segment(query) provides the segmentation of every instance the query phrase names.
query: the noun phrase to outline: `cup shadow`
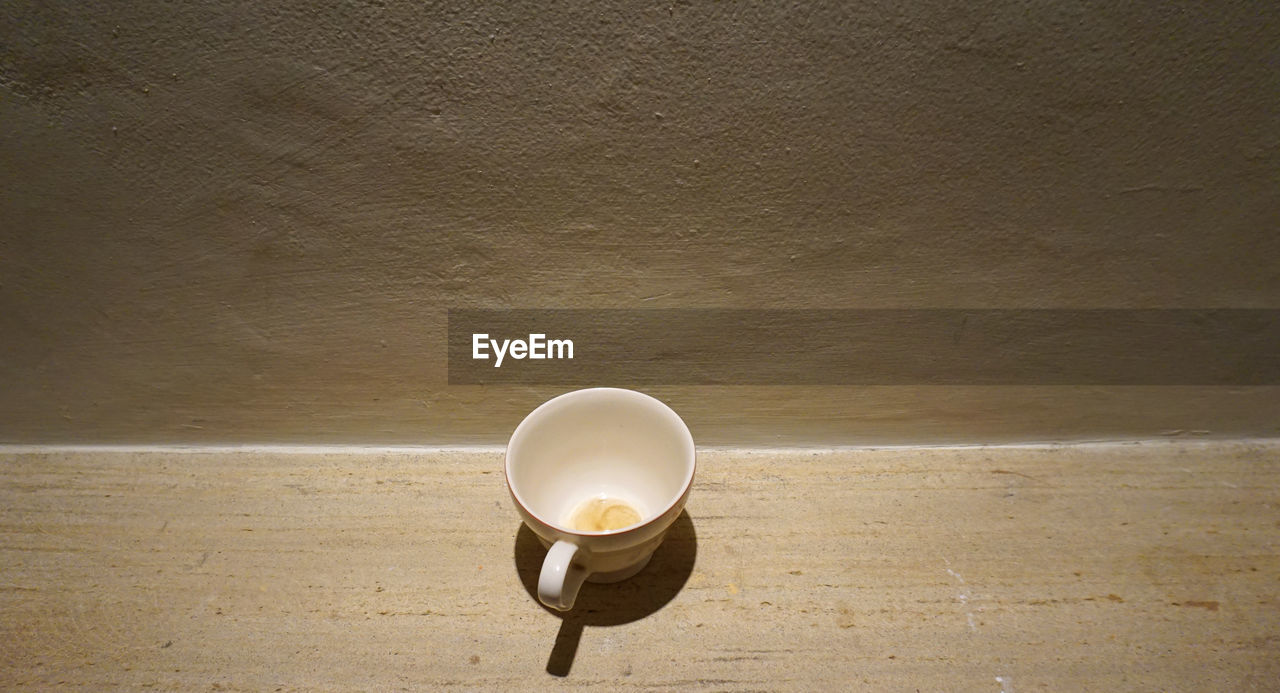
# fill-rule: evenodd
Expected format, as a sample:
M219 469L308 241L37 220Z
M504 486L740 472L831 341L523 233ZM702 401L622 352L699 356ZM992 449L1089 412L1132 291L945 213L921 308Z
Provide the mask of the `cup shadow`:
M648 565L638 574L622 582L609 584L583 583L573 610L561 612L541 604L537 597L537 582L547 550L528 527L521 523L515 537L514 562L520 580L533 602L562 621L546 667L547 672L556 676L567 676L572 666L584 626L604 627L621 625L642 619L660 610L678 594L692 573L696 561L697 547L696 531L688 513L685 509L676 519Z

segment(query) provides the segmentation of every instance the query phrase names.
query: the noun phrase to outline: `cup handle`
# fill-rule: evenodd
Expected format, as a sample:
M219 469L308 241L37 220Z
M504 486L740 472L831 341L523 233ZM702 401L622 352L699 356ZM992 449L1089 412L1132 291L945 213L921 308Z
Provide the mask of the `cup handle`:
M549 607L562 611L569 611L573 606L580 588L589 572L573 559L579 554L579 546L560 539L549 550L544 560L538 583L538 596L541 602Z

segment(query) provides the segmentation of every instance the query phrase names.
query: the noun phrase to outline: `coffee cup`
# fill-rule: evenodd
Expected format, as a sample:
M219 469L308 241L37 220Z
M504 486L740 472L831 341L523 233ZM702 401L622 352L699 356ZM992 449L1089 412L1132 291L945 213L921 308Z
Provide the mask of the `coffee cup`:
M643 569L686 503L696 465L695 447L689 429L675 412L659 400L637 391L614 388L591 388L562 394L538 406L516 428L507 447L505 469L508 487L522 520L548 549L538 581L538 597L545 605L562 611L571 609L584 580L603 583L625 580Z

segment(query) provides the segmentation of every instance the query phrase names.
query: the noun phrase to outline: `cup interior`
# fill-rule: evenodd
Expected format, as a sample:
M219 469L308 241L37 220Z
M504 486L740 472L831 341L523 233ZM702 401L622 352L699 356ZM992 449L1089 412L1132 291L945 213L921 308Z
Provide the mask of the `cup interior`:
M569 528L568 517L580 504L592 498L607 497L625 502L639 513L641 524L658 516L677 502L691 483L695 461L694 443L687 427L675 412L658 400L637 391L611 388L596 388L563 394L539 406L518 426L509 443L507 453L507 477L517 501L541 521L563 531L580 534L604 533Z

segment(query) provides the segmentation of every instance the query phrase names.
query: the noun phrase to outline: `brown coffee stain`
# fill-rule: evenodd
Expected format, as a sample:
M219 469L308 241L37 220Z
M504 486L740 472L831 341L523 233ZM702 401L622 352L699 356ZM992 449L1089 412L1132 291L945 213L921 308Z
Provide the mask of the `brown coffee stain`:
M569 525L579 531L607 531L621 529L639 523L641 519L639 512L626 503L613 498L590 498L578 506L570 516Z
M1111 601L1120 603L1124 603L1124 599L1118 595L1112 593L1107 595L1106 598Z
M1174 603L1175 606L1179 606L1197 608L1203 608L1212 611L1217 611L1219 608L1219 601L1202 601L1190 600L1179 603Z

